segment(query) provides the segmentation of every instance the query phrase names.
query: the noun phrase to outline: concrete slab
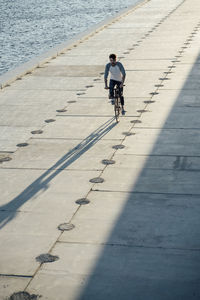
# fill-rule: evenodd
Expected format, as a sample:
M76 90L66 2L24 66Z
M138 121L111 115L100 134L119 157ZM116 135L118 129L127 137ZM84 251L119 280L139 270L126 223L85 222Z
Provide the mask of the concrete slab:
M181 194L192 194L199 195L200 191L196 171L190 172L186 170L181 171L171 170L159 170L155 169L153 170L146 168L141 171L140 169L117 169L107 168L104 172L103 177L105 181L101 184L96 185L95 188L96 190L105 191L110 191L114 192L119 191L127 192L156 193ZM123 181L121 180L123 173ZM115 180L112 179L115 178Z
M188 251L139 248L134 250L132 247L125 247L94 245L89 245L63 244L59 244L53 252L64 258L59 261L55 262L54 266L46 266L44 270L40 271L32 282L28 289L29 292L40 291L40 294L49 299L65 299L67 294L69 300L74 299L110 299L111 296L114 299L125 299L130 300L134 298L140 299L144 298L155 299L157 300L161 298L165 300L169 299L173 300L179 298L189 297L192 291L196 291L193 299L198 299L199 291L199 287L197 283L199 276L197 267L193 267L199 265L199 254L195 252L188 253ZM54 276L57 272L61 275L58 277ZM68 266L68 272L65 271L65 266ZM49 288L49 281L53 283ZM155 264L158 265L155 271ZM93 270L92 276L89 274ZM188 272L183 271L187 268ZM96 262L98 257L98 264Z
M47 77L28 75L30 76L23 77L25 78L21 81L16 81L9 87L6 89L13 90L19 90L23 89L36 90L65 90L74 91L82 89L86 88L85 87L89 82L88 77L81 77L81 79L76 80L76 77L62 77L56 76L55 79L52 75L52 77Z
M150 154L159 155L179 155L198 156L199 154L198 150L199 145L198 130L192 129L188 130L180 129L156 129L142 128L140 129L135 127L133 131L135 134L124 141L125 148L119 151L122 154L142 154L146 155ZM191 148L191 144L196 146Z
M92 192L90 195L91 204L87 206L82 207L78 214L73 218L73 223L75 227L72 231L64 232L59 240L68 243L87 243L135 246L172 248L191 249L200 249L199 230L199 217L198 217L200 206L199 207L198 197L193 196L157 194L130 194L126 193ZM106 206L106 212L102 215L98 213ZM154 217L152 220L152 214Z

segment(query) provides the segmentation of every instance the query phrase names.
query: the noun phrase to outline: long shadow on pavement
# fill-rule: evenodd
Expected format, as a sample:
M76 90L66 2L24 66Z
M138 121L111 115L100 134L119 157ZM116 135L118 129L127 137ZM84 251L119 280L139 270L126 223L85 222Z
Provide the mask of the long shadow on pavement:
M117 125L114 121L114 118L111 118L94 131L87 137L71 150L67 153L61 158L50 168L46 171L20 194L7 204L0 206L0 211L6 212L0 217L0 229L2 228L15 217L17 211L21 206L32 198L38 193L47 189L49 182L65 169L71 164L82 156L86 152L92 147L100 140L111 130Z

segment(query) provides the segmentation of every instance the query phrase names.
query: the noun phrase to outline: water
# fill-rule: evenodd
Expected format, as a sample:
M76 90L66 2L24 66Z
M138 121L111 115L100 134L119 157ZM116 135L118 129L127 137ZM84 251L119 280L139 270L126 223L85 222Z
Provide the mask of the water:
M14 68L36 56L41 54L53 47L70 39L79 33L102 21L109 16L113 16L119 11L131 5L141 2L141 0L115 0L113 1L107 0L42 0L0 0L0 75Z

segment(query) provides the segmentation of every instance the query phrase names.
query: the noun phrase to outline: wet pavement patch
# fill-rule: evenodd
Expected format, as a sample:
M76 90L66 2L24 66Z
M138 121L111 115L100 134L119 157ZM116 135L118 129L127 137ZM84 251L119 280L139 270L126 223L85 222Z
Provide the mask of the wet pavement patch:
M93 178L89 180L91 183L103 183L104 181L104 179L100 177L95 177L97 178Z
M60 257L56 256L46 253L47 254L42 254L37 257L36 256L36 261L40 263L49 263L57 261L59 258Z
M25 147L29 145L28 143L20 143L15 146L19 147Z
M86 205L90 203L90 201L86 198L82 198L75 201L75 203L79 205Z
M63 223L59 225L58 228L60 231L69 231L74 229L75 227L76 226L70 223Z
M124 149L125 147L126 146L120 144L118 145L114 145L112 148L116 150L120 149Z
M41 130L35 130L30 132L33 134L42 134L44 132Z
M126 136L136 135L134 134L136 133L127 132L123 132L122 134Z
M0 155L0 163L6 162L12 160L12 158L8 156L6 156Z
M40 298L41 296L33 294L31 296L29 293L22 291L15 293L14 294L10 296L8 300L36 300Z
M55 122L55 119L48 119L44 121L47 123Z
M68 111L65 109L59 109L55 111L59 113L60 113Z
M103 161L102 159L102 164L107 165L115 164L115 161L113 160L104 159Z

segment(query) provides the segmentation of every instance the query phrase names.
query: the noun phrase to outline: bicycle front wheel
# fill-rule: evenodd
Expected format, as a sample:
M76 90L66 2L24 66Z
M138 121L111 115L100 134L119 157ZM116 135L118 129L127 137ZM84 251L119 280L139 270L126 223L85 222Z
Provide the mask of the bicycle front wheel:
M121 108L120 107L120 103L119 98L116 98L115 101L114 109L116 122L118 123L119 121L120 112Z

